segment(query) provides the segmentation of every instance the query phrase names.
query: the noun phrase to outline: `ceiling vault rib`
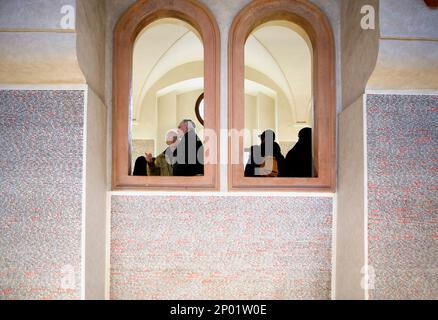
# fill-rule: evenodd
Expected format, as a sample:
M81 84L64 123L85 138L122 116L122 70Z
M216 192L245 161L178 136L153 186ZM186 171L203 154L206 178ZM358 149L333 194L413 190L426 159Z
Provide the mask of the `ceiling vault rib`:
M261 40L259 40L254 34L250 36L252 36L266 51L271 57L281 72L287 84L292 101L291 101L293 105L292 110L294 117L294 118L297 123L297 118L296 107L297 109L296 101L292 88L289 81L280 64L278 61L269 49L269 48L265 46Z
M156 62L145 79L139 92L139 97L143 96L144 89L146 84L149 79L150 76L159 64L160 62L167 53L180 41L186 36L192 32L188 30L181 36L170 45L157 60ZM136 112L136 119L140 119L138 118L141 117L141 112L142 106L141 104L137 107ZM138 101L134 101L135 105L139 105L137 104L141 101L136 100Z

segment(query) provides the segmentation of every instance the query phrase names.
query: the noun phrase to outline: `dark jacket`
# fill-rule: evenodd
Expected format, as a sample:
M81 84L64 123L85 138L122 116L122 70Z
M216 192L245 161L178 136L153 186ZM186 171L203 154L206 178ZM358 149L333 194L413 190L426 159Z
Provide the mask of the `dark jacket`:
M273 150L266 150L265 143L258 146L251 146L250 156L249 160L245 168L245 177L253 177L257 176L255 173L256 168L260 168L261 164L263 163L266 156L272 156L276 159L278 166L279 173L279 177L283 176L284 166L284 157L281 152L281 147L275 141L273 144Z
M189 176L204 175L204 149L203 145L201 141L194 131L192 131L185 134L181 141L178 145L174 152L173 176Z
M135 164L133 172L133 176L147 176L147 162L145 157L144 156L140 156L142 157L137 158Z
M300 131L299 136L299 140L293 148L287 155L285 161L285 176L290 177L312 177L312 170L313 166L312 155L312 133L310 128L305 128Z

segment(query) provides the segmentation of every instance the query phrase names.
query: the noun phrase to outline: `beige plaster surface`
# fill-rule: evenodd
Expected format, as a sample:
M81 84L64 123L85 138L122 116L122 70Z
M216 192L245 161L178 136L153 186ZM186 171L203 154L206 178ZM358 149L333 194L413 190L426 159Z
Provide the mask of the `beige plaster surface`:
M365 292L361 287L362 274L361 270L365 263L365 231L364 218L365 210L364 167L363 98L368 80L375 67L379 50L379 0L342 0L342 22L341 26L342 40L342 97L343 111L339 116L339 130L338 137L339 141L338 160L337 220L336 243L335 281L336 285L334 295L336 299L365 299ZM361 26L361 20L364 16L361 12L361 8L366 5L370 5L375 8L376 18L376 29L363 30Z
M105 295L106 276L105 271L108 266L106 266L106 198L106 124L106 108L98 96L89 87L88 91L87 110L86 180L86 204L85 211L86 215L85 224L85 299L103 299Z
M380 0L380 28L379 53L375 69L372 74L367 85L367 90L433 90L438 89L438 11L427 7L424 1L398 0Z
M379 35L378 14L376 17L376 30L362 30L360 23L362 18L361 9L363 5L372 5L376 10L377 15L379 0L342 0L342 24L341 28L342 32L342 95L343 109L348 107L364 94L367 82L375 66L377 60Z
M76 56L76 34L72 33L38 32L0 32L0 84L70 84L85 83L85 79L80 69Z
M367 89L372 90L414 90L423 89L434 90L438 89L438 41L397 40L380 40L380 47L378 59L375 69L367 85Z
M362 274L361 269L365 264L365 224L364 215L365 211L364 184L364 140L363 131L364 127L363 110L363 96L356 101L339 115L339 164L338 187L337 229L336 234L337 239L336 248L336 299L365 299L365 292L361 287Z
M105 93L105 31L105 23L106 13L104 0L77 0L76 6L77 14L77 58L82 71L85 76L87 83L99 97L103 102Z
M61 28L61 20L63 16L61 12L61 8L66 5L75 6L76 0L6 0L0 0L0 30L11 29L45 29L49 30Z
M380 0L381 30L381 36L385 38L387 37L402 38L417 38L434 39L438 40L438 10L427 7L423 0Z

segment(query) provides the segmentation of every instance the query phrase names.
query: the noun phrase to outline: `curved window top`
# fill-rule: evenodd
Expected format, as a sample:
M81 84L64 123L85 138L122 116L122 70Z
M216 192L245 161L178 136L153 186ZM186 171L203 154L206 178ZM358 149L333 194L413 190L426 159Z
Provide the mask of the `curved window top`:
M132 118L131 135L131 158L132 168L139 157L145 156L145 153L157 156L168 148L168 132L177 132L178 124L184 119L191 119L195 124L195 130L200 139L204 140L202 129L203 123L199 122L193 106L200 93L204 92L204 53L203 42L194 29L189 24L177 19L166 18L158 20L147 26L139 35L135 41L133 55L131 114ZM157 175L158 169L150 173Z
M305 128L313 129L312 54L310 41L302 29L289 21L277 20L265 23L256 28L248 37L245 46L245 127L246 133L244 141L244 151L245 177L260 177L255 171L259 171L265 175L282 178L291 177L312 177L316 174L312 170L313 165L312 158L311 135L305 146L303 140L299 142L299 132ZM261 171L262 163L258 165L255 161L256 152L260 147L266 154L266 142L259 136L266 130L272 130L275 134L275 140L270 144L277 149L274 156L277 168L270 168L274 171L270 173L264 165Z
M335 45L330 23L321 10L309 2L294 0L281 0L277 1L257 0L247 5L235 18L229 35L229 91L230 97L229 110L230 118L229 123L234 132L241 132L256 128L257 134L231 136L230 140L229 161L229 174L230 190L249 190L334 191L335 185L336 143L335 72ZM259 134L270 129L275 132L276 151L281 148L284 157L301 136L311 140L311 149L306 148L306 158L310 160L305 174L294 172L288 173L280 179L281 165L276 159L282 156L263 157L258 169L262 168L260 175L254 174L246 165L257 149L255 145L260 144L263 155L264 136ZM269 160L275 170L265 175L265 165Z
M151 155L156 156L162 154L167 145L168 132L177 129L180 123L188 124L187 119L193 120L199 137L202 141L202 127L197 121L193 106L200 94L205 92L205 128L218 132L219 104L220 36L218 27L211 13L200 2L189 0L139 0L126 11L117 24L114 36L113 75L113 189L154 189L158 188L175 189L218 189L218 154L211 152L204 166L203 174L197 174L190 177L145 175L143 170L135 170L143 174L132 176L135 160L146 154L146 161ZM208 141L204 143L204 150L216 150L217 146L210 148Z

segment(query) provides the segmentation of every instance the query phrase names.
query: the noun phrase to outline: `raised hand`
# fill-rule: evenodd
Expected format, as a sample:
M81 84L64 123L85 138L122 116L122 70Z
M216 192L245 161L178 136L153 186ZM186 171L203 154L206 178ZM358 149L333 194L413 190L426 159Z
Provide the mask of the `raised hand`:
M152 163L153 162L153 158L152 154L148 153L145 153L146 159L146 160L148 163Z

